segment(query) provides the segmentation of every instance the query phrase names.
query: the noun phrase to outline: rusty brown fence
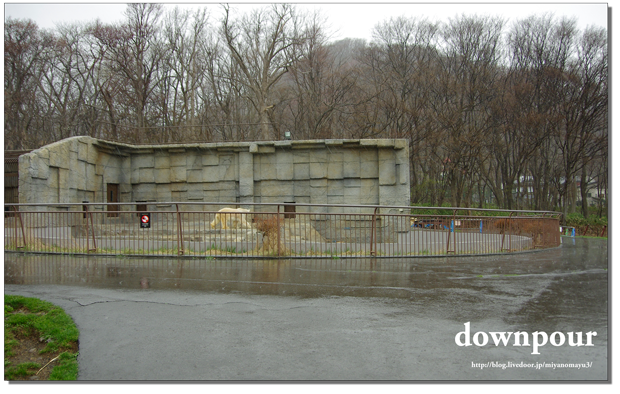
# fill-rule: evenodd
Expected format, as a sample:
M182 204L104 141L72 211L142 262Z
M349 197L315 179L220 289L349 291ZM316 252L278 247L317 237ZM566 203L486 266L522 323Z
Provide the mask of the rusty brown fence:
M323 258L475 255L514 252L557 247L561 243L559 213L534 211L507 211L486 209L296 204L263 204L154 202L150 203L18 204L5 204L4 237L5 251L13 251L76 254L164 256L271 258ZM217 212L224 207L235 208L241 206L249 212Z

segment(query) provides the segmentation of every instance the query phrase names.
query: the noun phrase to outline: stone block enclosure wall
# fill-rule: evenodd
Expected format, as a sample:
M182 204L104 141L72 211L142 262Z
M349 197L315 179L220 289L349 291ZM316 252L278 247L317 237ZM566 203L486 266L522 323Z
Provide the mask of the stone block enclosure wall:
M89 137L72 137L43 147L19 157L19 203L106 203L112 193L113 201L152 204L160 202L183 202L226 203L235 202L240 205L252 203L290 203L409 206L410 200L408 142L402 139L286 141L153 145L131 145L100 140ZM343 207L313 207L313 212L337 213L346 211ZM347 213L362 213L362 208L350 208ZM121 206L121 209L131 210L130 206ZM210 210L220 207L206 207Z

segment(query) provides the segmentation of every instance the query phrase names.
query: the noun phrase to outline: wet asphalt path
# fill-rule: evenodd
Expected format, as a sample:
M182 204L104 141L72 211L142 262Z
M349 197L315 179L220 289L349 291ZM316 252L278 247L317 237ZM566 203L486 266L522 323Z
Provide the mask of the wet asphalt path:
M131 380L324 381L374 380L423 381L432 380L525 380L529 381L602 380L608 379L608 262L606 241L564 238L563 247L546 251L504 256L359 260L229 261L219 260L133 259L5 254L5 293L42 298L64 308L73 318L80 331L79 379L89 381ZM515 346L511 337L507 346L494 346L490 332L525 332L532 343L534 332L545 332L557 345L563 337L564 343L557 346L548 341L533 354L534 346ZM459 346L454 339L469 321L472 346ZM583 335L582 346L569 346L569 338L576 343L580 331ZM591 346L586 346L586 332L596 332Z

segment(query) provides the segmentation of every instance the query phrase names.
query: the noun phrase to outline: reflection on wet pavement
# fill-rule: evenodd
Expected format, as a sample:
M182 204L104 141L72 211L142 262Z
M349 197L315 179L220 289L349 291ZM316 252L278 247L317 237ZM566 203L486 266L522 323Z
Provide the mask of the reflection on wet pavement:
M502 316L507 323L526 325L549 322L548 331L564 329L562 322L573 325L577 320L607 325L608 267L607 242L603 240L565 238L563 246L556 249L523 254L470 257L379 259L275 260L237 260L130 258L53 255L28 255L5 253L5 284L52 284L121 289L178 290L306 297L348 296L361 297L382 297L404 301L418 313L459 320Z

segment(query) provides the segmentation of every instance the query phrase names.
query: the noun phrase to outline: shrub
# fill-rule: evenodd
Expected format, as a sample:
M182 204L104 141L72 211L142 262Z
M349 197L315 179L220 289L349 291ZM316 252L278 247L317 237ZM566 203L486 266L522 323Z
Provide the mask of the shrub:
M577 235L600 236L606 234L606 228L608 224L607 217L590 216L586 219L581 213L571 213L566 216L566 226L575 228Z
M263 241L261 249L263 253L278 255L285 255L286 251L283 245L281 237L279 236L281 231L281 226L284 222L281 215L279 219L277 215L273 214L271 215L257 215L255 219L256 227L259 232L263 233ZM278 240L280 244L278 246Z

